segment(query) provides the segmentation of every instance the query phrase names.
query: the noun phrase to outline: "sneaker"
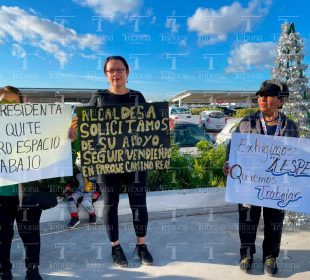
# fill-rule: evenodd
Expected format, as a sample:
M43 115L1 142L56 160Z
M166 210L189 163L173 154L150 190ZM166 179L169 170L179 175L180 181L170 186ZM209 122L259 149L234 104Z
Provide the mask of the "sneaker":
M128 263L125 255L121 246L119 245L117 245L112 247L112 255L114 263L114 265L120 266L123 267L127 267L128 265Z
M40 276L39 271L39 269L37 268L33 268L35 269L27 270L25 280L42 280L44 279Z
M136 245L136 247L134 251L135 257L135 258L140 259L141 263L147 265L152 265L153 263L153 258L149 251L148 252L147 245L143 244L141 245Z
M277 264L276 262L276 258L272 256L269 256L265 258L264 263L264 273L271 276L275 276L277 274L278 270Z
M253 262L253 258L251 257L243 257L240 261L239 266L240 268L243 272L248 273L250 269L251 270Z
M96 223L96 215L89 215L89 222L88 223L92 225L95 225Z
M0 273L0 279L3 280L12 280L13 279L13 275L12 275L11 271L7 272Z
M79 223L80 225L80 221L78 217L72 217L71 220L68 225L69 229L74 229Z

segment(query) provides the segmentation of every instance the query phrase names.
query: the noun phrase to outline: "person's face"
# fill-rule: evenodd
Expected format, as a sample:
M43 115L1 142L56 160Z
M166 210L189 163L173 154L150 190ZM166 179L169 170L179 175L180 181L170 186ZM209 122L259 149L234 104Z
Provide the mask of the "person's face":
M18 94L10 92L3 92L5 93L0 93L0 104L5 104L16 103L20 103L20 99Z
M263 113L267 115L273 115L273 114L278 112L280 107L283 105L284 101L284 99L276 96L258 96L258 102L259 110Z
M125 87L127 80L127 78L129 73L130 72L126 71L125 65L121 62L123 61L117 59L113 59L109 61L106 66L106 71L105 73L108 81L113 87L120 88Z

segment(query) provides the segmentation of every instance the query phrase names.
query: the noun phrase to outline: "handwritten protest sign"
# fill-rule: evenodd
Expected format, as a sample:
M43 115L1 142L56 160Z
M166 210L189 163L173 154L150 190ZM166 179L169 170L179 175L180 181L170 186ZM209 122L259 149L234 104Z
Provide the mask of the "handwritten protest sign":
M78 108L79 128L81 143L81 152L82 172L84 177L89 177L102 174L113 174L158 169L166 169L169 167L171 154L170 150L168 104L167 102L150 103L137 105L129 104L98 107L88 107Z
M234 133L232 137L230 153L229 163L232 168L231 173L227 180L226 201L231 202L245 203L279 209L305 213L310 213L310 206L309 202L310 198L310 139L300 138L270 136L251 134Z
M0 186L32 181L34 180L72 175L72 160L70 140L68 138L68 132L71 121L71 105L43 103L45 104L30 104L0 104Z

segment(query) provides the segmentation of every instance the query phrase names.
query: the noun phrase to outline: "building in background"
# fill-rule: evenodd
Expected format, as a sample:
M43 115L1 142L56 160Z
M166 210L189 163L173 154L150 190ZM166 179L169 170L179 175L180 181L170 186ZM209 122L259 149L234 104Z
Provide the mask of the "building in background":
M184 105L184 104L188 105L201 104L207 105L212 104L236 104L241 105L244 107L252 107L257 104L257 100L255 95L256 91L241 91L219 90L187 90L170 98L169 102L172 104L176 104L180 107Z
M185 104L190 105L198 104L196 105L222 104L232 104L243 105L243 107L253 107L257 102L255 95L256 91L246 91L212 90L187 90L172 97L168 100L170 104L174 104L180 107ZM97 90L95 89L61 88L20 88L21 91L27 102L36 103L55 102L78 103L88 103L91 97Z

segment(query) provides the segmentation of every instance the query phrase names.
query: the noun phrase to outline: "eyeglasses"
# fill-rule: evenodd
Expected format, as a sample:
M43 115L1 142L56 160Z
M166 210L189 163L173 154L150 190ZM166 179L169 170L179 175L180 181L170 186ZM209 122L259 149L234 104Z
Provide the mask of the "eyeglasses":
M114 69L110 69L105 71L110 74L117 73L119 74L124 72L126 70L123 68L118 68Z

